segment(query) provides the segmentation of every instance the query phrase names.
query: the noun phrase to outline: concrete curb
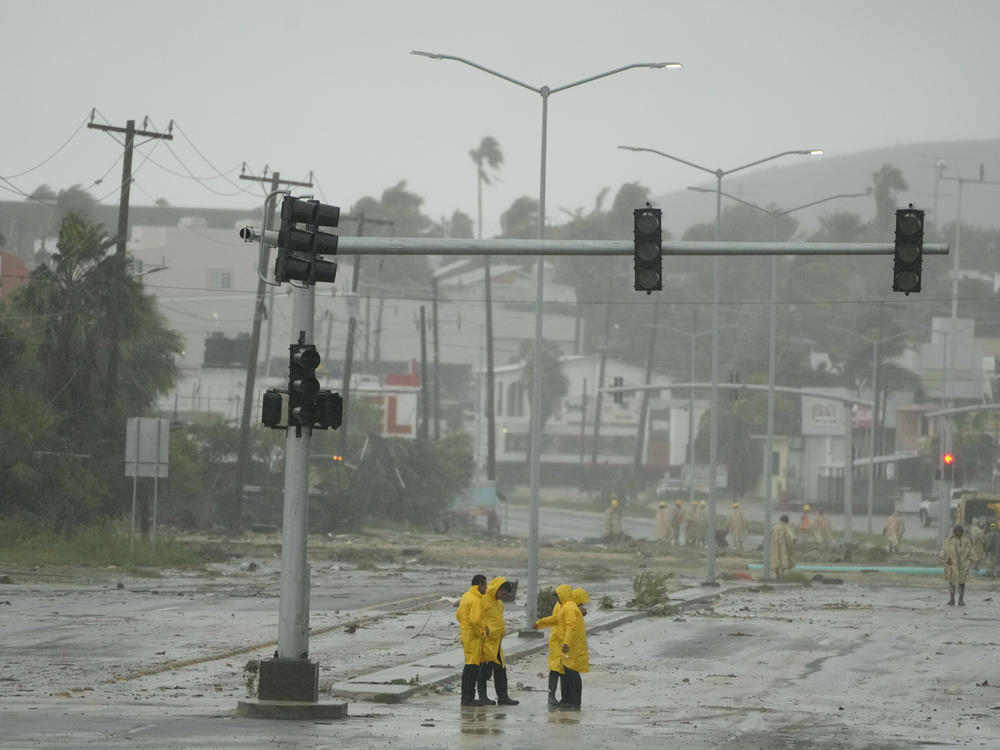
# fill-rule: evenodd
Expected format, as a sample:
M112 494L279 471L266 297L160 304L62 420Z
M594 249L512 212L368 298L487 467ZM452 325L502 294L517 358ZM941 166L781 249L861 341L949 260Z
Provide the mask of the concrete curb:
M422 689L460 680L465 655L460 647L419 661L386 669L333 684L328 688L335 695L356 700L387 703L399 703ZM738 587L706 591L703 589L688 589L678 592L669 600L671 615L713 600ZM548 649L548 638L515 637L504 641L505 660L510 663ZM650 616L646 610L621 613L613 610L600 610L608 613L607 618L586 627L589 634L607 631Z

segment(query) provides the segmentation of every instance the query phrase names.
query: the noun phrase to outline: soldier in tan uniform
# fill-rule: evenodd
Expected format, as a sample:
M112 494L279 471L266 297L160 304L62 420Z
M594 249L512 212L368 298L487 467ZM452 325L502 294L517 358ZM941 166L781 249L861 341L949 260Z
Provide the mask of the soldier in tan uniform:
M944 561L944 575L949 587L950 598L947 605L955 605L955 594L957 586L959 595L958 606L965 606L964 597L965 585L972 562L972 547L968 539L964 538L964 531L962 526L958 525L954 527L952 535L946 540L944 546L938 556Z
M668 511L666 502L660 501L658 509L655 518L656 539L665 541L672 538L672 534L670 512Z
M899 552L902 539L905 532L905 525L902 517L900 511L895 511L886 521L882 532L887 542L889 553Z
M771 567L777 579L781 581L782 573L790 571L795 567L794 556L794 535L789 523L788 515L782 515L778 523L771 528Z
M740 502L736 501L732 503L732 509L728 515L726 527L727 534L730 538L734 547L742 552L748 531L748 522L746 517L740 506Z

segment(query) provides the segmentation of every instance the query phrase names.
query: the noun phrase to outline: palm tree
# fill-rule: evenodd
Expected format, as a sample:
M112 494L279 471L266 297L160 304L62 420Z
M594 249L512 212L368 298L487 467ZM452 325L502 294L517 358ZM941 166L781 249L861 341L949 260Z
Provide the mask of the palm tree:
M562 370L558 346L551 341L543 340L541 362L541 408L537 410L532 402L533 388L533 377L534 349L533 340L525 340L521 341L520 356L524 364L520 380L524 393L528 394L528 399L531 412L531 421L539 417L542 430L549 418L553 415L568 391L569 382Z
M896 208L895 190L908 190L908 184L903 177L900 168L885 163L877 172L873 173L873 187L872 192L876 206L876 213L874 221L875 229L880 232L887 232L891 228L893 214Z
M478 238L482 239L482 188L484 184L489 185L495 177L487 173L485 166L494 171L498 170L503 163L503 156L497 140L491 136L484 136L478 148L474 149L469 152L470 157L476 165L477 173Z
M487 382L486 394L487 440L487 480L494 480L496 475L495 412L492 305L490 259L488 255L483 255L486 326ZM497 140L491 136L485 136L478 148L470 151L470 156L476 164L477 174L478 238L482 240L482 186L491 182L490 175L484 170L484 162L492 170L496 170L503 164L503 157Z

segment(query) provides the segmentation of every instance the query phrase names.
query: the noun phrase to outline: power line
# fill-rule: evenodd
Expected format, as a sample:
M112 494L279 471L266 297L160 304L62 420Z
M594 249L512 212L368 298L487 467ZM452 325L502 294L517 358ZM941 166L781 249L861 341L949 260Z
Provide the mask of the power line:
M46 164L61 152L75 138L88 122L88 118L86 116L78 127L74 131L51 155L35 165L23 171L1 177L5 181L15 178L20 177L38 169ZM92 118L93 113L88 117Z

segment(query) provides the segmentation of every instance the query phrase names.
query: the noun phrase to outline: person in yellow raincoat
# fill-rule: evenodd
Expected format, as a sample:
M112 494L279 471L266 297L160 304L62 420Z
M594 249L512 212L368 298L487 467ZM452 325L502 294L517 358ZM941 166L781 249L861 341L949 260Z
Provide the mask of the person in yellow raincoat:
M572 591L571 597L562 607L561 614L564 624L563 641L561 647L562 664L564 669L563 692L559 707L568 710L580 710L582 699L582 682L581 673L589 672L589 660L584 619L586 609L582 606L589 601L589 595L583 588L577 588Z
M973 553L970 541L964 537L964 530L962 526L956 525L953 530L952 535L945 541L944 546L939 555L940 559L944 561L944 575L949 586L950 598L947 605L955 605L955 594L957 585L959 595L958 606L965 606L964 597L965 585L972 563Z
M503 577L496 577L487 584L486 591L481 600L485 635L483 642L482 659L477 684L478 698L482 705L516 705L520 702L509 697L505 660L502 651L502 639L506 632L503 601L510 593L512 588L509 582ZM487 694L487 684L491 676L493 677L497 700L490 699Z
M771 528L770 551L771 555L770 564L777 579L781 581L782 573L790 571L795 567L794 556L794 535L790 526L788 515L782 515L778 523Z
M564 673L561 657L561 647L563 642L564 628L564 623L562 619L562 606L572 596L572 588L565 583L556 587L557 602L554 606L550 616L541 618L534 623L534 629L552 628L549 640L549 647L548 666L549 670L548 681L548 705L558 705L559 701L556 698L556 688ZM561 692L565 693L565 686Z
M478 706L483 704L475 698L476 687L482 656L484 628L481 600L486 590L486 577L478 573L472 579L470 588L462 595L456 615L460 628L460 636L465 656L465 664L462 675L461 688L461 706Z

